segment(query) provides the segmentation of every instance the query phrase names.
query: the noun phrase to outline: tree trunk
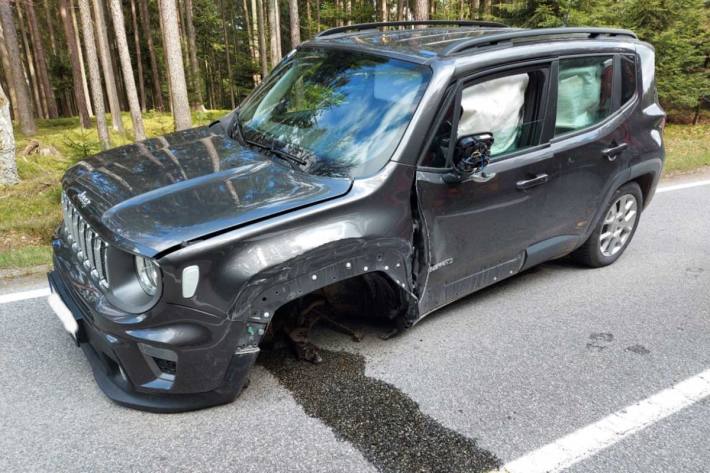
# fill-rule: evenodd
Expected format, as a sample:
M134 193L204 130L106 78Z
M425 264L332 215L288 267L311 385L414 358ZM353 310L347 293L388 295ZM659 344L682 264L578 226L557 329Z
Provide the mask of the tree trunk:
M429 19L429 8L427 0L413 0L414 6L414 13L413 11L415 21L423 21Z
M307 38L311 38L313 34L312 21L312 7L311 0L306 0L306 5L307 27Z
M140 141L145 139L145 135L141 112L140 104L136 88L129 51L129 47L126 34L123 14L121 0L110 0L110 6L116 39L127 98L131 115L135 140Z
M140 18L143 31L143 34L146 38L149 53L149 57L151 68L151 72L154 92L153 101L153 105L157 110L164 111L164 105L162 97L162 93L159 76L159 72L151 29L150 27L147 0L138 0L139 2Z
M480 0L471 0L470 3L470 17L471 19L475 19L479 18Z
M69 51L70 60L72 67L72 75L75 103L80 119L81 126L86 129L90 128L90 117L82 84L82 70L79 55L78 45L70 12L70 7L69 0L60 0L60 15L62 19L67 44Z
M138 73L137 71L139 91L141 109L142 113L146 111L146 97L144 83L144 78L140 40L138 29L137 13L136 9L135 0L131 0L131 8L132 26L134 43L136 58Z
M96 29L95 34L98 47L98 51L106 89L107 96L112 118L112 126L113 130L120 133L124 133L124 128L121 117L121 111L114 72L109 49L109 45L107 31L107 27L102 0L92 0L95 20Z
M82 43L80 35L80 29L78 25L76 14L74 8L74 0L69 0L72 21L74 29L77 47L78 51L81 75L82 85L86 102L86 107L90 116L94 116L94 114L89 92L89 88L86 73L86 69L83 50L81 46ZM87 41L85 37L83 41Z
M9 57L12 79L11 78L17 98L18 118L20 122L21 131L26 135L34 135L36 131L30 96L25 80L21 63L18 41L12 11L10 5L9 0L0 0L0 20L2 24L4 38Z
M86 55L86 59L89 72L89 76L99 139L102 149L106 150L110 148L110 142L104 108L104 101L99 64L95 42L91 40L95 38L91 13L91 7L88 0L78 0L83 33L85 39Z
M345 13L347 18L346 23L348 26L352 25L352 0L346 0L346 9Z
M491 15L491 0L482 0L482 4L481 4L483 16L484 18Z
M0 185L9 185L18 183L19 179L16 166L15 143L13 128L10 112L10 106L9 101L0 85Z
M266 51L265 30L263 7L262 0L252 0L252 7L256 6L257 11L258 31L258 39L260 60L262 80L268 75L269 68Z
M37 71L41 87L42 87L47 107L48 118L57 118L58 114L56 101L54 93L50 83L45 51L35 11L33 1L27 2L27 14L30 32L33 48L36 54Z
M34 110L37 115L42 118L47 118L46 104L40 90L38 79L35 67L35 56L27 36L24 25L25 24L24 17L20 3L16 2L17 18L19 27L19 31L25 53L26 67L26 76L31 88L34 101Z
M404 17L404 0L398 0L397 5L397 21L403 21Z
M280 27L278 11L278 0L267 0L268 4L268 8L270 35L271 68L275 67L281 59L281 51L279 38L280 36Z
M227 24L225 18L224 9L222 0L219 3L220 10L223 14L221 15L222 19L223 37L225 48L227 71L227 82L228 80L230 94L229 95L231 108L234 109L236 105L235 103L234 80L232 72L231 62L230 45Z
M204 109L203 98L203 82L197 57L196 35L193 20L193 9L192 0L185 0L186 20L186 29L188 38L189 52L189 56L193 77L193 86L196 96L196 101L193 106L199 109Z
M50 13L49 0L44 0L43 4L45 17L46 17L50 41L51 51L56 52L57 50L57 46L55 37L54 23L53 21L55 16Z
M291 45L292 49L295 49L301 41L300 36L300 21L298 7L298 0L288 0L289 6L290 34Z
M244 15L244 20L248 29L246 30L248 41L249 53L253 64L259 64L258 42L255 35L254 19L251 14L248 0L242 0L242 8ZM259 74L255 72L252 75L253 86L260 84ZM234 34L239 34L236 30Z
M160 0L160 11L163 27L165 56L168 64L168 79L171 85L172 107L176 130L181 130L189 128L192 126L185 76L178 25L176 5L173 0Z
M377 0L377 4L378 8L377 15L379 17L379 21L386 22L388 21L388 13L386 0Z
M19 116L17 105L17 99L15 92L10 63L9 54L6 46L6 42L2 30L2 26L0 22L0 54L2 62L3 70L5 74L6 83L10 97L10 102L12 115L16 120Z

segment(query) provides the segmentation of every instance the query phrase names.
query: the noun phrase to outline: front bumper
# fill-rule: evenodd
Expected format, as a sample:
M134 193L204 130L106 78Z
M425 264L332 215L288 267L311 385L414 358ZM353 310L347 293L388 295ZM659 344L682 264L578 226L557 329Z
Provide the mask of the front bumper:
M71 283L66 283L60 271L56 270L47 274L52 293L56 293L77 322L76 339L91 365L95 379L102 390L112 401L124 406L154 412L181 412L204 408L231 402L237 397L248 382L248 374L256 359L259 350L255 348L235 354L230 351L228 361L214 359L224 356L224 351L213 345L212 350L182 348L157 344L149 345L128 335L126 330L109 332L98 327L99 315L92 314L90 310L71 290ZM145 354L163 352L177 353L178 373L171 376L157 373L153 380L139 384L134 383L131 378L140 378L151 358ZM199 377L190 372L200 371L202 376L220 376L218 380L211 379L208 383L198 383ZM183 376L180 358L184 353L186 361ZM182 376L193 381L180 384L177 378ZM55 257L55 269L62 264ZM205 366L200 370L199 361ZM226 364L226 369L217 368ZM206 385L210 390L202 391Z

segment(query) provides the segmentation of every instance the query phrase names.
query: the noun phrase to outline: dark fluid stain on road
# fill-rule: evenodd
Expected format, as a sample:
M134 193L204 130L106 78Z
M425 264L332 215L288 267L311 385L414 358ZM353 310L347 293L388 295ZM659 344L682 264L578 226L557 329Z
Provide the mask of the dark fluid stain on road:
M589 338L591 341L586 344L586 348L600 351L606 349L608 345L606 344L613 342L614 338L613 334L604 332L600 333L594 333L590 334Z
M633 345L626 348L626 351L632 352L641 355L646 355L650 353L651 352L647 348L642 345L638 344L634 345Z
M318 365L297 361L285 350L263 352L259 360L289 390L308 415L319 419L331 428L338 437L351 443L376 467L382 472L483 472L500 466L500 461L492 453L477 446L476 442L441 425L420 411L418 404L392 385L365 375L365 361L361 355L344 352L321 351L323 362Z

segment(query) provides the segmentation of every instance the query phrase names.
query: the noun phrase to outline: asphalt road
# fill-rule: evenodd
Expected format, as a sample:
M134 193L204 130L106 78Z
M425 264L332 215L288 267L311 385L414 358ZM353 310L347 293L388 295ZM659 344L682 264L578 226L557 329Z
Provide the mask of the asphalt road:
M595 270L583 269L564 261L548 263L456 303L436 313L402 336L386 342L377 338L378 328L368 328L368 335L360 344L322 328L314 338L326 351L324 365L315 368L275 354L262 357L243 396L230 405L192 413L168 415L142 413L113 405L97 388L82 353L73 344L42 298L0 304L0 471L215 471L258 472L483 471L505 464L710 368L710 185L659 193L642 218L639 230L625 255L613 266ZM571 465L567 472L710 472L710 397L706 397ZM26 288L22 287L0 286L0 295Z

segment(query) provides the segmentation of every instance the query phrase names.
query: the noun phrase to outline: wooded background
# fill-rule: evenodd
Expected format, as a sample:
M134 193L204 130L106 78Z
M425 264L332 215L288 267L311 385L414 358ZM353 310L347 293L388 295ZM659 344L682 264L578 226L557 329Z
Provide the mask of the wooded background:
M658 88L661 102L675 121L698 122L710 95L709 61L710 55L709 4L701 0L351 0L0 0L2 74L0 84L10 98L12 113L25 135L31 135L36 128L34 119L79 116L83 127L94 126L89 117L94 117L102 147L109 147L108 125L116 132L124 132L120 111L131 111L133 140L145 137L140 113L150 109L172 111L177 130L191 126L190 110L234 108L287 52L322 29L354 23L416 19L472 19L495 20L512 26L540 27L585 25L627 27L656 47Z

